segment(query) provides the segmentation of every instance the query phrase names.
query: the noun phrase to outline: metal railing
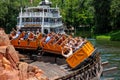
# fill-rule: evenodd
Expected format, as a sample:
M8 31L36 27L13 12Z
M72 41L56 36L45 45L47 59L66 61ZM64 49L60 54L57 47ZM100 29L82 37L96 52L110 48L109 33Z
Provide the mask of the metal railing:
M28 12L24 12L21 14L20 12L19 16L26 17L43 17L43 13L41 12L30 12L26 13ZM60 17L60 15L56 13L46 13L45 11L44 16L47 17Z

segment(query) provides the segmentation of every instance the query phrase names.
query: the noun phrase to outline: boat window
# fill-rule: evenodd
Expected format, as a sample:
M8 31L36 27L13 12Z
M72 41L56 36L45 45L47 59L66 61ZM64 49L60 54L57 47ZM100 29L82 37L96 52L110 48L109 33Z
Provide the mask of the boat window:
M55 28L50 28L51 33L52 32L55 32Z
M20 19L18 17L17 19L17 23L19 23Z
M22 22L26 22L26 18L22 18Z
M58 22L58 19L56 17L55 22Z
M37 12L42 12L42 10L41 9L37 9Z
M33 12L38 12L40 10L36 9L33 9Z
M44 22L48 22L48 18L46 18L45 17Z
M58 13L58 10L54 9L51 9L50 12L53 13Z
M50 20L52 19L48 18L48 22L50 22Z
M63 20L60 18L58 18L58 21L61 22Z
M44 29L44 33L47 34L48 34L48 29Z
M40 22L40 18L36 18L36 22Z
M42 22L42 18L35 18L36 20L36 22Z
M40 22L42 22L42 18L40 18Z
M50 23L54 23L54 19L50 19Z
M36 22L36 18L32 18L33 22Z
M47 12L47 9L44 9L44 12Z
M29 18L26 18L26 22L29 22Z

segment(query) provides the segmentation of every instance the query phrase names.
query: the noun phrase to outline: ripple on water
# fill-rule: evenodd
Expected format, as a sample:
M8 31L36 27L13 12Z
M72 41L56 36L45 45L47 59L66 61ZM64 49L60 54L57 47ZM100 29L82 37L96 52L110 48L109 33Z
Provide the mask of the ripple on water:
M118 71L114 73L112 73L106 76L104 76L104 78L107 77L114 77L115 79L113 80L120 80L120 54L116 53L101 53L102 61L104 62L105 61L109 61L111 67L118 67Z

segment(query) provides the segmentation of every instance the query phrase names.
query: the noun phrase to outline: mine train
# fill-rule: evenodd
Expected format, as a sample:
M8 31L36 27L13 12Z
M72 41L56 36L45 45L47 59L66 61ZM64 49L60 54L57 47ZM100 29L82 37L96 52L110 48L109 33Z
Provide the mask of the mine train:
M53 54L62 55L62 53L66 54L66 51L67 53L69 49L65 47L66 45L70 46L72 45L68 45L71 41L75 40L78 41L77 44L80 40L81 39L83 38L73 38L73 37L69 35L63 34L58 33L58 34L52 32L46 35L40 34L42 33L37 33L36 36L33 32L29 32L28 36L25 38L27 32L23 31L24 32L21 32L17 38L11 39L11 44L17 49L31 50L40 51L43 53L44 52L49 52ZM83 42L81 46L78 47L80 48L74 49L76 48L71 48L73 49L72 51L72 55L70 55L70 56L66 58L66 61L71 68L73 68L77 67L77 66L91 55L92 55L92 54L95 50L94 46L92 45L90 41L87 40ZM46 40L48 36L52 36L51 37L46 43ZM72 43L74 43L73 41Z

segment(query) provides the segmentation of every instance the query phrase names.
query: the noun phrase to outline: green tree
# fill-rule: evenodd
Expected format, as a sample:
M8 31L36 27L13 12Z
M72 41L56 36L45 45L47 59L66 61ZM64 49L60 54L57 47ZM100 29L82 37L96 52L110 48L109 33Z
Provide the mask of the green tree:
M120 30L120 26L119 28L120 24L120 0L112 0L111 9L111 21L112 29L115 30Z
M6 5L5 1L0 1L0 27L2 27L6 24L5 23L6 18L4 17L8 12L7 3Z
M18 9L19 5L18 1L10 0L2 0L0 3L1 8L0 6L1 9L0 10L1 17L0 15L0 22L1 20L0 25L1 26L5 29L7 33L8 33L14 25L15 28L16 22L16 18L19 11L19 7Z
M111 31L110 20L110 10L111 0L94 0L93 4L95 11L94 15L95 17L95 33L100 34L102 34L107 33Z
M84 25L93 23L93 8L91 2L93 0L73 0L75 1L69 0L64 0L63 8L61 9L64 9L60 12L62 12L63 20L66 24L68 27L70 25L78 27L79 25L83 24Z

